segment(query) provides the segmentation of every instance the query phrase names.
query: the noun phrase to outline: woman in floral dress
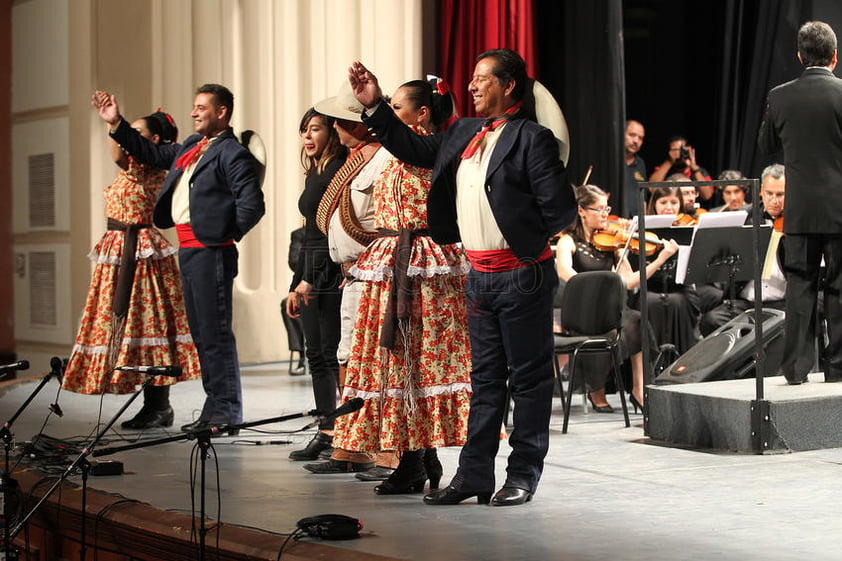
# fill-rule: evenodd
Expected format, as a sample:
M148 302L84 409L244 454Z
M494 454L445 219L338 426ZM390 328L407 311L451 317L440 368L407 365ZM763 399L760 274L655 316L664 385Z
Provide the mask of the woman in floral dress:
M343 399L364 398L365 404L359 411L338 418L334 446L355 451L397 450L401 455L399 466L387 480L374 488L378 494L421 492L427 479L436 488L443 471L434 451L436 447L464 445L470 396L470 353L464 285L469 266L459 245L436 245L427 232L426 204L433 171L391 160L375 185L376 224L381 236L369 245L350 272L365 283L358 310ZM390 101L397 117L420 134L428 134L450 116L452 99L435 90L430 83L418 80L401 85Z
M83 394L131 393L146 375L114 369L119 366L172 365L183 367L180 378L158 376L144 389L144 406L133 419L122 423L123 428L140 429L172 426L174 413L169 401L169 386L177 381L200 377L199 361L186 319L181 283L175 259L176 250L152 224L153 207L167 172L140 164L125 154L113 140L109 139L114 160L121 169L116 180L104 190L108 230L88 255L95 266L79 330L63 379L63 388ZM171 143L176 140L177 130L169 114L159 111L132 123L132 127L153 142Z

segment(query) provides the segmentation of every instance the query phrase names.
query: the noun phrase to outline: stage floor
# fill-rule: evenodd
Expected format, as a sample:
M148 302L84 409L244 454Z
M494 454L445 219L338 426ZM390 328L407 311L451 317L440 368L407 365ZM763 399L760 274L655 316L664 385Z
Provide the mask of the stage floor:
M258 427L262 432L244 431L237 437L215 438L212 443L218 457L219 501L215 462L208 461L208 515L223 522L280 533L291 533L300 517L337 512L361 519L365 523L362 539L326 544L359 552L415 561L504 560L508 561L623 560L836 560L842 549L842 489L842 448L774 455L728 454L655 445L643 436L642 415L632 415L632 428L624 428L621 414L582 414L581 399L576 395L569 434L561 435L562 413L557 397L551 427L550 449L539 490L533 502L521 507L497 508L467 504L451 507L432 507L421 504L422 495L376 496L373 483L362 483L351 475L315 476L303 470L302 463L288 461L287 453L306 444L313 432L284 435L277 431L298 429L309 422L309 418ZM89 487L147 502L161 509L190 513L191 503L189 463L193 442L174 442L100 458L123 460L126 472L120 476L90 476ZM309 410L313 405L309 376L289 377L284 363L242 368L246 422ZM106 422L125 402L128 396L85 396L63 392L59 398L64 417L51 416L42 432L58 439L80 438L95 433L101 403L101 419ZM51 380L13 425L18 444L38 434L56 397L57 382ZM191 421L204 400L200 381L176 385L172 391L177 426ZM8 420L35 388L38 380L7 384L0 399L0 422ZM441 449L446 484L457 466L458 449ZM498 484L504 482L507 443L502 441L497 465ZM122 435L112 432L99 448L124 444ZM147 431L143 439L174 435L176 431ZM121 419L129 418L140 406L140 398ZM618 396L608 397L619 411Z

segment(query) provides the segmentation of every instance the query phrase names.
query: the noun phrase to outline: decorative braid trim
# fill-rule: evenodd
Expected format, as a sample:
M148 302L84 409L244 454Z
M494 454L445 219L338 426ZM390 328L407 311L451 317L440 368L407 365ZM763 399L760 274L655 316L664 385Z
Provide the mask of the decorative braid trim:
M413 393L416 398L427 398L445 395L450 395L465 392L471 393L471 383L454 383L414 389ZM377 399L383 398L381 391L367 391L347 386L343 390L343 398L349 398L360 397L366 400ZM405 390L400 388L389 388L385 393L385 397L395 399L404 399Z
M470 270L470 266L467 262L458 266L439 265L434 267L423 268L415 266L410 266L406 274L410 277L419 277L428 279L443 275L456 276L466 276ZM373 282L380 282L385 278L393 276L393 269L391 266L381 265L372 270L370 269L362 270L357 265L353 265L349 272L358 280Z
M135 252L137 261L144 260L161 260L178 253L178 248L174 247L168 247L162 251L151 248ZM96 264L120 265L120 258L115 256L99 254L92 250L88 255L89 260Z
M127 345L131 347L148 346L168 346L174 342L184 344L189 344L193 342L191 334L184 334L171 338L123 338L121 342L121 346ZM91 346L75 344L72 350L72 354L82 353L88 355L103 354L107 354L109 350L107 345L101 345Z

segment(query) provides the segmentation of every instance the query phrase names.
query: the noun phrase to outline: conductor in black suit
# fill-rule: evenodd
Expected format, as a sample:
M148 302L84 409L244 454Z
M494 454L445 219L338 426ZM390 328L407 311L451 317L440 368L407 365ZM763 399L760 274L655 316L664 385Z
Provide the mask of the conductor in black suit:
M501 506L522 504L530 500L537 487L548 446L553 376L552 300L558 284L548 240L570 222L576 207L552 131L525 118L521 105L527 82L526 66L520 55L508 49L496 49L479 55L469 87L479 118L460 118L441 134L421 137L400 122L385 102L375 77L360 63L354 63L348 76L357 99L367 108L362 119L391 153L408 164L434 169L427 207L429 229L434 240L442 245L462 241L472 267L466 284L472 357L472 395L467 431L467 441L461 452L458 472L446 488L424 497L425 504L448 505L476 496L478 502ZM509 387L515 403L506 481L492 499L495 488L494 466Z
M770 90L765 116L760 128L758 142L760 150L770 155L782 150L787 176L787 199L784 211L784 231L787 236L784 269L787 281L786 294L786 321L783 372L789 384L805 383L812 366L817 327L817 302L821 260L825 261L824 303L828 325L829 343L825 351L823 368L826 382L842 381L842 305L839 300L842 289L842 269L842 81L832 73L837 63L837 38L831 27L824 22L806 22L799 30L797 40L798 57L805 69L801 77Z

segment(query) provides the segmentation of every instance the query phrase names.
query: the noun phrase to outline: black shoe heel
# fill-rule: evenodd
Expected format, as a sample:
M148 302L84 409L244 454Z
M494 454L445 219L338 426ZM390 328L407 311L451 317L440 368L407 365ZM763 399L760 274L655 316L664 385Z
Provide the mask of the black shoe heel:
M443 468L437 454L437 450L435 448L425 449L424 460L424 465L427 476L430 482L430 489L439 489L441 479L443 474Z
M633 394L629 394L629 401L633 407L636 414L637 414L639 409L642 414L643 410L643 407Z
M594 411L598 413L613 413L614 411L613 407L609 404L603 405L599 405L601 406L596 405L593 399L589 393L588 395L588 399Z

